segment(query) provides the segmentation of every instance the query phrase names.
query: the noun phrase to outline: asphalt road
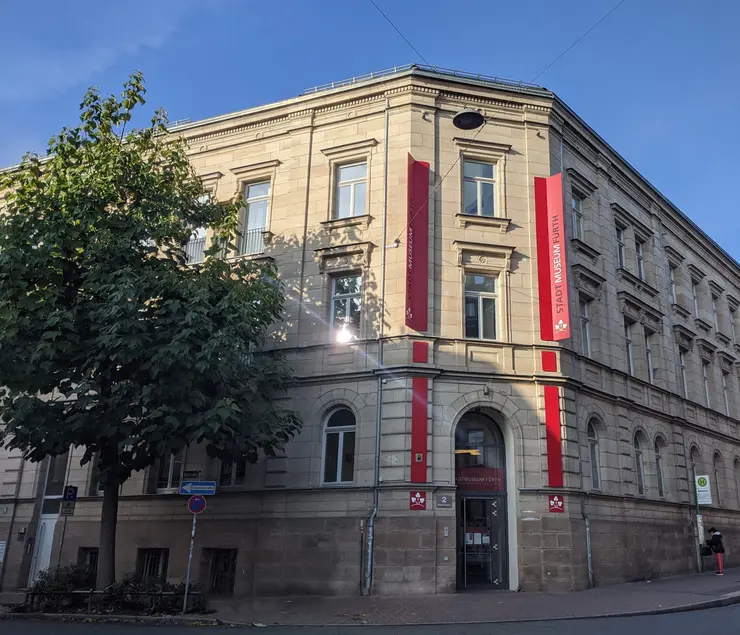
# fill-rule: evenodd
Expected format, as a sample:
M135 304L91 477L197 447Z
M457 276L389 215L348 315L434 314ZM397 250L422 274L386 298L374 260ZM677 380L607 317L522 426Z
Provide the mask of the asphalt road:
M232 628L114 625L21 621L0 621L0 633L6 635L111 635L223 635L245 631L267 635L343 635L349 633L356 635L594 635L651 635L666 633L673 635L737 635L740 631L740 606L728 608L653 616L599 619L551 621L524 623L436 626L385 627L359 626L306 628L288 627L250 628L239 629Z

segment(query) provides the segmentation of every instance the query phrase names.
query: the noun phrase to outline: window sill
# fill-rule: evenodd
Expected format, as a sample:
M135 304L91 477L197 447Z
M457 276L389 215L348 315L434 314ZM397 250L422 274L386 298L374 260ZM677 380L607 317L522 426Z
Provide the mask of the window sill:
M331 483L322 483L320 488L327 489L340 489L352 487L356 484L352 481L351 482Z
M178 494L179 492L179 487L177 488L158 488L155 490L155 494L158 495L165 495Z
M372 219L372 217L368 214L344 218L340 218L327 220L320 223L326 232L331 232L350 227L356 227L363 230L368 228Z
M574 249L574 251L582 253L588 257L594 264L602 253L582 240L578 238L572 238L571 243Z
M499 229L500 233L507 233L511 220L512 219L497 217L490 217L459 213L456 216L459 227L466 228L469 226L481 226L495 229Z

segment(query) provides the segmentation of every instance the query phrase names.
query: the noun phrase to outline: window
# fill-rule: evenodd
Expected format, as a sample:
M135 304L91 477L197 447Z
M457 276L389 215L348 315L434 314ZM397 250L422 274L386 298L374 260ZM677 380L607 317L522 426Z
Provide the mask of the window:
M652 349L653 339L653 334L645 328L644 331L645 349L646 361L646 365L648 380L650 383L654 383L654 378L653 355Z
M623 268L625 267L625 244L624 229L617 224L615 231L616 231L617 251L617 266Z
M245 190L245 202L241 225L241 234L238 241L238 254L243 255L252 255L262 253L264 249L264 234L267 224L267 217L270 193L270 181L248 184Z
M86 584L91 588L95 588L97 572L98 554L98 547L80 547L78 551L77 565L86 571Z
M202 262L204 258L206 239L206 229L201 227L194 230L190 238L184 247L185 256L187 264L192 264Z
M660 497L665 497L665 485L663 467L663 451L666 445L662 437L657 437L655 441L655 448L656 472L658 492Z
M730 417L730 408L729 393L728 382L729 374L722 372L722 383L723 399L725 410L725 414Z
M737 312L736 308L730 307L729 311L730 321L730 328L732 340L733 344L737 344L736 328Z
M220 486L232 486L245 485L246 469L247 464L246 459L242 459L235 462L228 462L222 461L219 482Z
M350 275L348 276L336 277L332 279L331 324L334 342L346 343L358 339L360 335L360 326L362 299L362 275Z
M572 224L573 226L573 237L582 240L584 236L583 227L583 214L582 210L583 202L583 198L576 193L573 193L571 199Z
M740 505L740 459L736 458L734 462L734 478L738 505Z
M463 208L463 214L491 217L495 217L494 195L495 189L494 164L465 160L463 166L463 197L464 201Z
M688 387L687 380L686 365L685 352L679 350L679 359L680 381L680 385L682 389L684 398L688 398Z
M719 325L719 320L718 316L717 303L718 297L712 294L711 299L711 304L713 323L714 328L715 332L720 332Z
M331 413L328 418L326 424L324 443L323 472L323 482L326 484L351 483L354 479L355 438L356 432L356 422L354 414L348 408L339 408Z
M204 586L207 593L215 595L233 595L236 571L237 555L237 549L213 548L203 548L203 560L206 566L202 566L201 571L207 571L208 577Z
M644 242L642 239L635 237L635 251L636 257L637 275L640 280L645 280L645 271Z
M644 460L641 439L641 433L637 433L634 438L635 475L636 479L637 491L639 495L645 495L645 489Z
M158 462L158 467L156 487L157 491L163 491L179 489L180 484L184 467L185 450L181 450L175 454L170 454L161 458Z
M348 164L336 167L336 196L334 210L334 218L339 219L365 215L367 211L366 205L367 191L367 162Z
M590 421L587 426L587 435L589 450L591 473L591 488L594 490L600 490L600 461L598 440L595 427Z
M705 400L705 404L708 408L711 407L710 393L709 374L709 366L708 362L702 362L702 375L704 392Z
M625 343L625 347L627 366L627 370L630 375L634 375L634 364L633 351L632 332L631 334L632 326L625 318L623 324Z
M465 337L469 338L495 340L497 336L497 315L498 277L475 274L465 274L464 305Z
M713 473L714 477L716 501L713 502L717 506L721 506L722 503L721 498L721 490L720 483L722 476L723 461L719 452L715 452L713 459Z
M145 581L164 581L167 577L167 573L169 554L169 549L165 548L148 548L144 549L138 549L137 554L136 574L139 579Z
M676 267L672 266L669 266L669 290L672 304L678 304L677 290L676 273Z
M691 284L693 300L694 313L695 317L699 318L699 305L698 288L698 284L692 281L692 286Z
M67 472L67 468L69 452L65 452L61 454L49 457L47 467L46 479L41 514L55 514L59 513Z
M590 326L589 307L589 302L584 297L579 295L579 317L580 325L581 347L581 354L587 357L591 356Z

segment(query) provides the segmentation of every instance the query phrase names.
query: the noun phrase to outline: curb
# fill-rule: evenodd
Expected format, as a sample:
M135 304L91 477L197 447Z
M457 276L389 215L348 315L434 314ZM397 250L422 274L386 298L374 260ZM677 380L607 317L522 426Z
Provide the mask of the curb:
M237 622L218 618L171 616L102 615L90 614L38 613L9 613L0 614L0 620L28 620L62 622L118 624L150 624L199 627L247 628L252 627L276 628L285 627L300 628L311 627L332 628L341 627L345 628L417 626L440 626L523 623L605 619L660 615L722 608L740 604L740 590L713 600L689 604L646 610L586 615L528 618L517 618L497 620L449 621L401 623L358 623L350 621L327 624L304 623L298 624L264 624L253 622Z

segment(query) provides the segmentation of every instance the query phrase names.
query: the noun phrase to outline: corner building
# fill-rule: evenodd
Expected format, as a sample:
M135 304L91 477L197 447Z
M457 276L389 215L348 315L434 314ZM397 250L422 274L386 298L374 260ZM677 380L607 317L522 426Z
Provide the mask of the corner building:
M189 140L194 167L217 200L244 190L246 203L237 257L274 260L288 292L285 320L274 334L298 376L284 403L301 413L305 426L280 457L251 464L220 465L195 446L132 478L121 490L117 572L181 579L185 576L191 518L177 489L181 480L216 480L219 489L199 518L192 575L217 595L445 593L474 588L565 591L697 569L694 475L708 475L713 502L701 508L704 526L720 526L730 551L740 542L740 456L737 379L740 279L739 265L640 175L552 92L535 86L412 66L321 87L289 100L173 128ZM0 541L7 542L1 571L3 591L23 587L48 565L96 562L100 501L96 477L75 452L37 466L10 454L1 457ZM463 109L477 109L486 122L472 131L457 128L452 118ZM59 517L63 484L80 486L74 516ZM209 233L197 231L187 248L193 261L200 258ZM561 252L559 285L552 276L553 231ZM565 227L553 228L543 213L559 212ZM558 315L549 307L556 296L567 301Z

